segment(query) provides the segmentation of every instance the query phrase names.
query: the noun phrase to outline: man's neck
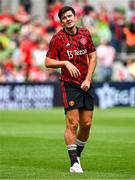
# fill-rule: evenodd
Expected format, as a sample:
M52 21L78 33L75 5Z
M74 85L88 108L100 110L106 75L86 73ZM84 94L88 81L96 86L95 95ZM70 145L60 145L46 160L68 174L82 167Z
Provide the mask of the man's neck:
M75 25L73 28L69 29L65 28L65 30L68 34L73 35L75 35L77 32L77 27Z

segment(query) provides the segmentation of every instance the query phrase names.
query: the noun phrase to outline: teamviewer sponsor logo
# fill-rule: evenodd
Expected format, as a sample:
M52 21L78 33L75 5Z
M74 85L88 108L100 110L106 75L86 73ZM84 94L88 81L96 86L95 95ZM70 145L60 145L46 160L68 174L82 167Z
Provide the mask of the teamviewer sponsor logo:
M67 54L69 58L69 59L73 59L75 54L75 56L87 54L87 50L85 49L83 50L70 50L72 51L68 50L67 49Z

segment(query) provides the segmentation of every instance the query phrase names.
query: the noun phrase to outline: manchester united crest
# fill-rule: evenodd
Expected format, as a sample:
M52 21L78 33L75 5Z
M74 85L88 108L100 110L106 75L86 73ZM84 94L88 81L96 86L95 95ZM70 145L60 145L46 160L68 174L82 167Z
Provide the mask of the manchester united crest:
M87 42L88 41L84 38L81 38L80 40L81 44L85 45Z
M72 99L70 102L69 100L69 105L72 106L74 106L75 103Z

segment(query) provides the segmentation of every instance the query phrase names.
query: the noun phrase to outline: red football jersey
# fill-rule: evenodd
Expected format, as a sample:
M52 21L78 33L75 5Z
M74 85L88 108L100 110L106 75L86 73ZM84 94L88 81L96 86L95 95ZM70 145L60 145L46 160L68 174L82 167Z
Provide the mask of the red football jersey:
M67 60L74 64L79 70L81 72L81 76L76 78L72 77L71 76L68 70L64 67L61 68L61 74L60 78L62 81L71 82L78 84L81 84L84 80L87 74L88 68L87 55L95 51L95 47L92 41L91 35L90 35L89 31L85 28L77 28L77 33L73 35L68 34L64 29L60 30L57 34L55 34L51 40L49 45L49 49L46 56L52 59Z

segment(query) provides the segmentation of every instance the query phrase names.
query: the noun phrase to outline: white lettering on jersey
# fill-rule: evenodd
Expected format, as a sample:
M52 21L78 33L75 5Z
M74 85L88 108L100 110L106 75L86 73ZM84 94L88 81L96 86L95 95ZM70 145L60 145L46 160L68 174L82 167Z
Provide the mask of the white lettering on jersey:
M76 56L81 55L87 54L87 50L85 49L83 50L75 50L71 51L73 50L69 51L71 50L67 50L67 54L69 58L69 59L73 59L74 55L78 55Z
M70 43L67 43L66 46L70 46Z
M67 50L67 52L69 59L73 59L73 55L72 51Z

